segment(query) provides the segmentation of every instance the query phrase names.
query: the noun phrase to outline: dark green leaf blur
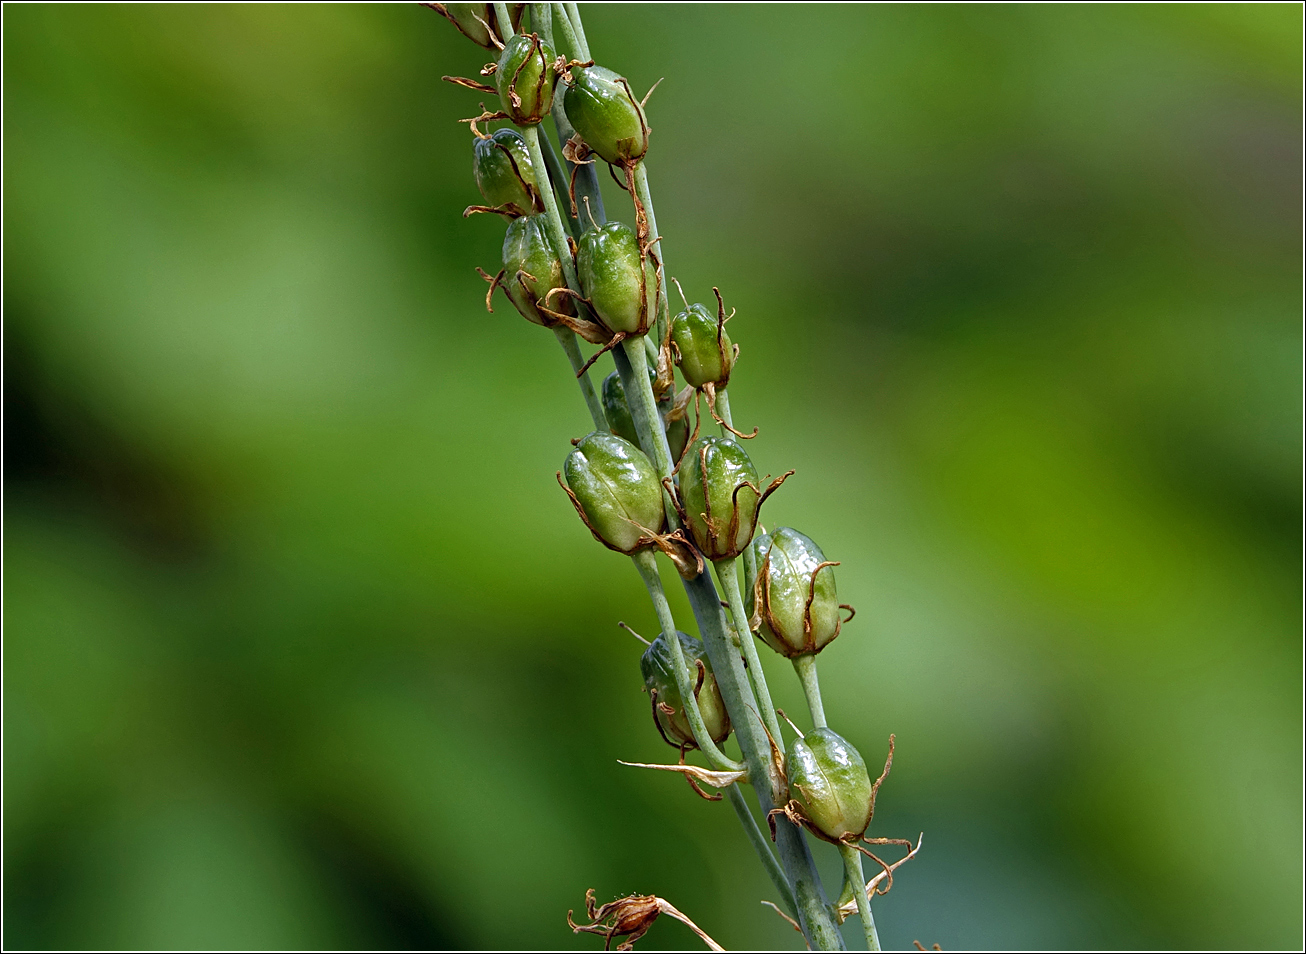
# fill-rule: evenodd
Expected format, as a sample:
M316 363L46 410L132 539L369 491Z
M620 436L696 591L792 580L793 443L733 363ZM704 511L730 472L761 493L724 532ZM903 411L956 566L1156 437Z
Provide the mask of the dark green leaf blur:
M411 6L7 6L4 11L4 939L7 948L598 948L601 939L569 933L566 911L634 892L663 895L727 947L802 947L799 937L759 901L776 897L728 806L698 800L680 778L616 764L676 760L654 729L628 624L651 636L655 617L629 560L596 544L553 478L589 418L554 336L520 318L502 296L488 315L475 265L497 271L504 223L477 215L468 118L494 97L442 83L491 59L431 11ZM651 98L648 165L666 263L694 301L722 288L742 354L730 382L733 411L760 472L798 471L762 510L766 526L796 526L838 561L839 596L860 612L819 659L829 722L875 766L898 743L870 834L926 840L875 909L887 947L1297 947L1302 943L1301 574L1301 14L1299 6L584 5L592 51ZM780 705L804 712L793 670L763 647ZM662 920L643 945L702 948L686 928ZM839 889L836 851L814 844L832 893ZM633 224L628 199L608 180L609 214Z

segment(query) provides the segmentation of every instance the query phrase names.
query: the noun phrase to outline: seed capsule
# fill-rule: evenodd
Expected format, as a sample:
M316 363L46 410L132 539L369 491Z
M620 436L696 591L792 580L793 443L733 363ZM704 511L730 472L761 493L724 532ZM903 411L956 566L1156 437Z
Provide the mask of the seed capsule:
M833 841L857 840L865 833L872 817L874 804L873 789L864 760L853 746L829 728L817 728L791 743L786 759L788 781L792 798L800 803L807 818L816 829Z
M592 432L580 441L566 460L564 466L566 485L579 514L596 538L612 549L628 554L649 546L654 536L663 529L665 519L660 485L653 464L635 445L617 436L600 432Z
M624 389L618 372L614 371L602 381L601 394L604 411L612 433L638 446L639 440L631 413L625 398Z
M641 656L640 664L646 688L652 694L654 715L658 726L665 737L675 745L686 744L693 747L694 741L674 671L674 658L664 633L653 641ZM695 686L695 697L706 728L713 742L722 743L731 733L731 724L702 642L682 632L677 632L688 671L691 685ZM700 673L699 662L703 665Z
M498 30L498 25L493 4L452 3L448 4L432 3L426 5L437 11L450 20L462 34L486 49L497 49L502 45ZM515 31L520 23L525 4L509 4L510 21Z
M704 305L696 303L676 315L671 325L671 338L676 362L686 382L697 389L709 384L719 388L726 387L734 362L733 346L724 328L724 321L711 315Z
M569 121L590 148L608 163L622 165L641 159L647 151L649 131L641 105L636 100L625 78L604 67L574 65L571 70L570 82L564 95L564 107Z
M592 303L593 310L611 330L629 335L643 335L652 324L657 298L657 271L649 256L643 252L635 232L621 222L611 221L601 227L591 228L580 239L577 256L577 272L584 294Z
M709 560L737 557L751 541L760 504L780 483L776 481L764 492L759 489L756 469L744 449L732 439L707 435L690 446L680 467L679 488L685 518L696 545Z
M750 616L757 625L756 632L769 646L786 657L817 653L838 636L843 621L840 616L833 567L814 541L792 528L782 527L767 535L761 534L751 543L758 573L751 592Z
M509 223L503 244L504 289L519 312L530 321L548 328L559 322L541 311L538 304L552 289L566 286L561 262L548 239L543 215L521 216ZM566 296L554 296L544 307L565 314L571 314L570 298Z
M539 124L551 109L556 77L553 70L554 51L535 34L517 33L508 41L497 64L495 76L504 111L513 122L520 126Z
M525 141L515 130L506 127L495 131L488 139L476 138L474 145L474 173L477 185L488 205L522 215L543 212L543 205L538 192L536 177Z

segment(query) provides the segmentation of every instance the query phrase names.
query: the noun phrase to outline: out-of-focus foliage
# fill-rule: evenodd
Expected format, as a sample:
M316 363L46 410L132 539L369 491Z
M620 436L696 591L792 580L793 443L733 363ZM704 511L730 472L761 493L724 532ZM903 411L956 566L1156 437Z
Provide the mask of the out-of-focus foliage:
M4 14L4 941L8 947L595 947L564 924L589 886L604 900L635 891L664 895L727 946L797 946L798 937L757 902L774 895L728 809L696 799L682 781L615 764L675 758L652 730L634 642L615 621L651 632L654 617L629 561L594 544L552 477L587 417L554 339L502 303L488 316L473 266L497 263L503 223L459 213L478 199L466 127L478 95L440 83L441 73L472 75L487 57L434 14L415 6L18 6ZM717 284L740 313L729 329L743 350L729 392L760 472L799 471L767 505L767 524L798 526L839 561L839 593L861 612L820 659L830 723L875 765L894 731L898 753L871 834L926 838L877 910L885 943L978 947L1295 947L1301 943L1300 9L1295 6L601 6L584 10L594 53L643 90L667 76L649 104L649 167L669 269L699 301ZM767 652L768 676L789 711L803 708L787 663ZM695 945L679 925L658 923L649 945ZM815 845L823 868L838 878L833 849Z

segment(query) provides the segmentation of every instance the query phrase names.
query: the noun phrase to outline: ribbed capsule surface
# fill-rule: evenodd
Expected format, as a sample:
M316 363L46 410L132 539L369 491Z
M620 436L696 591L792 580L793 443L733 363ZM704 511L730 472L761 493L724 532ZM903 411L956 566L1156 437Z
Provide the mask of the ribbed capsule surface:
M498 61L495 78L503 109L514 123L520 126L539 124L549 112L552 104L556 77L552 67L555 53L534 34L517 33L508 41Z
M656 702L675 710L670 713L659 707L654 710L663 733L674 742L694 744L693 735L684 712L683 700L674 673L674 659L666 635L662 634L650 644L641 657L640 664L646 689L656 693ZM704 668L704 678L696 697L705 726L714 743L723 742L731 732L731 724L702 642L682 632L677 632L691 686L696 685L699 673L696 663L702 661Z
M863 836L870 822L872 807L871 798L872 784L862 757L852 745L829 728L817 728L792 743L786 758L787 776L792 797L801 803L808 818L824 834L836 841Z
M642 336L652 323L656 305L656 269L642 251L636 233L623 223L612 221L600 227L592 228L583 234L578 244L577 273L584 294L601 320L613 331Z
M548 239L543 214L518 217L508 224L503 247L504 289L517 310L531 322L550 328L558 322L540 311L538 303L553 289L565 287L566 283L561 263ZM545 307L563 314L572 314L571 299L563 294L550 298Z
M648 149L648 128L641 105L636 101L627 82L612 70L599 66L573 66L563 101L568 120L592 150L608 163L619 164L640 159Z
M665 521L660 484L651 461L632 443L608 433L592 432L579 442L564 463L564 477L591 529L610 548L629 554L640 548L640 539L652 533L660 533Z
M733 365L733 355L731 342L723 327L719 327L718 318L710 313L704 304L696 303L676 315L671 325L671 337L677 364L686 382L697 389L709 383L721 388L727 384Z
M760 618L758 634L769 646L786 657L817 653L838 635L841 625L833 566L818 567L827 560L819 546L808 537L793 528L780 527L768 535L759 535L752 544L757 575L754 587L745 597L750 603L750 616Z
M714 560L738 556L750 542L753 534L760 500L757 471L747 453L736 441L725 437L707 436L695 441L688 449L680 466L679 491L687 523L695 543L707 559Z
M522 215L543 212L543 205L538 195L536 177L525 141L517 131L506 127L495 131L488 139L475 139L473 169L478 188L488 205L498 208L513 207Z

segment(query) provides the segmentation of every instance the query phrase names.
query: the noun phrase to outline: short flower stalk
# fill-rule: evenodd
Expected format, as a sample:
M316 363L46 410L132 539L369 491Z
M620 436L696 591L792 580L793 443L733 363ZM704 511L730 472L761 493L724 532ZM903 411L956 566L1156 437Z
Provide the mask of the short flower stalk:
M870 949L879 950L870 897L890 890L894 870L920 850L904 840L869 836L877 794L892 765L893 736L884 770L873 783L857 750L828 726L815 660L852 618L851 607L837 602L833 566L810 537L785 526L768 533L760 524L760 509L794 472L761 479L742 443L758 435L735 430L727 388L741 353L725 326L734 316L715 287L715 309L683 298L685 310L670 316L665 263L645 158L654 145L646 108L652 91L639 99L625 76L591 58L577 4L430 4L468 39L498 56L476 79L445 77L460 86L498 95L499 108L466 120L473 134L473 177L484 201L466 209L507 220L501 270L488 280L487 309L501 289L521 316L557 336L581 389L594 430L576 439L555 479L595 541L630 558L649 596L658 627L637 662L655 733L677 753L674 763L621 762L625 765L680 774L700 798L729 802L780 897L781 911L815 951L844 949L839 924L856 909ZM598 906L591 890L585 899L590 924L568 921L574 931L597 934L627 950L662 913L682 921L715 951L721 947L665 899L637 894ZM813 728L788 741L768 686L758 645L790 659L807 701ZM836 904L824 890L805 833L836 846L844 862L846 891ZM663 585L657 554L668 557L689 599L698 636L677 627ZM631 224L606 217L595 169L604 162L630 197ZM700 434L699 396L722 431L720 436ZM589 368L609 354L615 368L595 390ZM866 846L904 845L910 852L888 864ZM864 884L861 857L870 857L882 870ZM551 117L562 162L541 126ZM744 787L752 788L758 814L749 804ZM580 340L597 347L587 358Z

